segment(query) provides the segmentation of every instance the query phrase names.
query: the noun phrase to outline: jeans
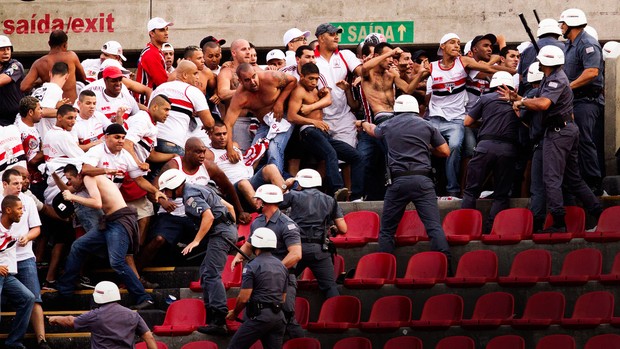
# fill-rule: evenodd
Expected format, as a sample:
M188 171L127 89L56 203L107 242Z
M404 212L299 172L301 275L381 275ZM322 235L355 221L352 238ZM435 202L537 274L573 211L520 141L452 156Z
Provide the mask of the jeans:
M107 222L104 230L93 229L73 243L66 263L65 272L58 282L57 288L60 294L64 296L71 296L74 290L76 281L79 275L80 270L84 260L87 256L107 249L110 266L120 277L121 281L125 284L130 294L134 297L137 304L141 303L147 300L152 300L135 274L125 261L125 256L127 255L130 239L127 231L120 223L114 222Z
M360 153L354 148L348 144L342 141L336 140L324 132L314 127L309 127L300 132L301 136L302 142L312 152L325 160L327 184L335 191L345 186L340 174L338 164L339 159L349 163L351 167L351 200L360 199L364 193L364 164Z
M41 291L35 259L35 257L32 257L18 262L17 263L18 274L15 275L18 280L29 290L32 292L35 297L35 303L42 303L41 295Z
M75 203L75 212L78 219L85 232L88 232L98 227L100 219L103 217L103 211L100 209L91 208L77 203Z
M269 147L267 151L267 164L275 164L280 172L283 173L284 167L284 154L286 146L295 128L291 126L286 132L278 133L274 138L270 140ZM269 131L269 126L263 123L261 123L252 143L253 145L261 138L265 138Z
M456 193L460 192L459 176L461 157L461 148L464 136L464 127L462 119L455 119L451 121L446 120L438 116L432 116L429 120L432 125L438 129L447 142L450 150L450 154L446 162L446 171L447 185L446 189L448 193Z
M5 342L5 347L22 347L21 341L26 333L34 304L35 298L31 291L25 286L13 275L9 275L5 277L0 277L0 293L14 305L16 311L16 315L11 324L11 330Z
M177 145L173 143L160 138L158 138L157 141L157 145L156 145L154 150L158 152L170 154L170 153L174 153L180 156L184 156L185 155L185 151L183 147L179 145Z

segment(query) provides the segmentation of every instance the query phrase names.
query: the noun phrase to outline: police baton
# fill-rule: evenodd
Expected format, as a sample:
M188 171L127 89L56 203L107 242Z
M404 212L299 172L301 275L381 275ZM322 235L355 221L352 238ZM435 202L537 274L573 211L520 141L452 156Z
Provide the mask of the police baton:
M533 35L529 26L528 25L523 13L521 13L518 15L527 33L534 48L537 53L539 52L539 48L537 44L536 40Z
M539 17L536 9L534 9L533 12L535 17L537 21L537 23L540 23L540 19Z
M243 256L246 260L251 261L252 259L245 253L233 242L227 239L224 239L229 246L230 246ZM190 257L186 258L186 262L197 258L202 256L206 254L206 250Z

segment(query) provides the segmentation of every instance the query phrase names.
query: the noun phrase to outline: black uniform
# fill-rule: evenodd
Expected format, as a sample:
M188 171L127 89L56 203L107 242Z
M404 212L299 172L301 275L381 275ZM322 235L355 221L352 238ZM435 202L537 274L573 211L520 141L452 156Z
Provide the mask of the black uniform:
M334 268L331 255L323 246L329 225L336 219L344 217L343 212L334 198L325 194L314 188L310 188L299 191L292 191L284 195L284 200L280 205L280 209L290 208L289 217L297 223L300 229L302 248L302 259L298 262L295 275L300 275L306 267L310 268L317 280L320 288L328 298L339 295L334 277Z
M286 325L286 321L282 307L282 298L287 289L288 270L284 266L279 259L268 252L262 252L244 267L241 289L253 289L245 311L244 322L234 335L228 347L230 349L247 349L259 339L265 349L281 349Z
M469 112L469 116L475 120L483 119L478 136L479 141L475 149L475 153L468 166L466 188L463 195L462 208L476 208L476 202L483 188L484 183L488 175L493 171L494 179L494 200L485 225L485 231L489 232L494 218L498 212L509 207L509 196L515 171L515 165L518 155L518 135L520 122L510 103L501 99L497 93L491 93L482 96Z
M438 130L416 113L397 113L394 117L382 123L374 129L375 136L383 139L388 148L387 157L388 169L391 174L392 184L388 186L385 195L379 240L379 251L393 253L395 246L394 236L408 203L413 202L415 206L431 240L431 250L442 252L450 259L449 247L442 228L441 224L434 183L431 177L432 171L429 146L437 147L447 143Z
M18 61L14 59L11 59L4 64L0 65L0 75L5 74L10 77L12 81L5 85L0 87L0 126L7 126L13 124L19 111L19 102L24 96L20 89L20 84L24 77L24 70L22 64Z

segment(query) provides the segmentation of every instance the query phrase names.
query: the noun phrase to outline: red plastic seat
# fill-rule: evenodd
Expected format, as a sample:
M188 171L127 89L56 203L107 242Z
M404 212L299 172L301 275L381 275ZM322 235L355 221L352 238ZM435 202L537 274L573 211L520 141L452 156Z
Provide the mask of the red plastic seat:
M543 329L548 327L553 324L558 324L563 317L565 305L565 298L563 294L559 292L537 292L528 299L522 318L513 320L511 325L515 328L524 329Z
M602 254L598 249L592 248L585 248L572 251L566 255L562 267L560 274L550 276L549 282L553 285L563 285L568 286L581 285L585 284L589 280L594 280L598 279L601 273L602 265Z
M409 297L402 296L386 296L376 300L372 307L368 322L361 322L359 325L360 329L366 332L386 332L395 331L402 327L408 326L408 325L411 320L412 303Z
M504 245L509 244L514 244L518 243L522 240L530 239L532 234L533 224L533 217L530 210L523 208L511 208L499 212L495 217L492 228L491 233L487 235L482 235L481 239L483 243L488 244Z
M332 349L372 349L372 344L370 340L366 338L362 337L351 337L342 339L335 343Z
M521 336L517 335L504 335L502 336L495 337L488 342L485 348L488 349L525 349L525 341Z
M436 344L435 349L475 349L475 343L473 339L467 336L451 336L443 338Z
M217 344L211 341L205 340L203 341L197 341L188 343L182 346L181 349L219 349Z
M508 276L500 276L498 279L498 283L503 286L532 286L539 282L548 281L551 270L551 266L552 260L550 251L545 250L524 250L515 256Z
M383 348L384 349L423 349L423 345L422 340L418 338L413 336L399 336L401 337L390 338L385 344Z
M165 315L164 323L158 326L154 326L153 333L160 336L181 336L188 335L195 331L200 326L205 326L206 313L203 301L199 299L181 299L171 303Z
M147 349L147 346L145 342L138 342L140 343L136 343L135 348L136 349ZM165 343L158 341L156 341L157 347L159 349L168 349L168 347Z
M251 219L249 223L247 224L239 224L238 227L238 239L237 246L240 247L246 242L249 240L249 236L251 232L250 229L251 223L257 218L259 214L257 213L251 213Z
M586 232L584 239L591 242L611 242L620 241L620 206L611 206L604 210L599 218L595 232Z
M338 296L326 299L321 308L317 322L312 322L308 323L307 329L314 332L333 333L345 332L348 328L353 328L358 326L360 320L361 306L360 300L358 298L351 296Z
M357 211L348 213L344 217L348 227L348 230L345 236L339 236L331 238L336 247L346 248L351 247L357 247L362 246L369 242L375 242L378 240L378 236L380 225L380 220L378 215L376 212L368 211Z
M620 349L620 335L614 334L601 334L590 338L586 343L584 349Z
M283 344L282 349L321 349L321 344L318 339L307 337L303 337L301 338L294 338L289 340Z
M575 341L573 337L569 335L559 334L555 334L546 336L539 340L536 346L536 349L575 349L576 345Z
M233 320L226 320L226 325L229 333L233 333L236 332L241 325L241 323L237 321ZM236 298L228 298L227 301L227 307L229 310L233 310L236 304ZM245 309L238 316L239 319L243 319Z
M348 288L359 289L376 289L380 288L385 284L390 284L394 283L396 275L396 259L394 254L378 252L365 255L359 259L353 279L344 279L344 286Z
M463 310L463 300L459 295L451 294L440 294L429 298L425 303L419 320L413 320L411 323L411 327L415 329L428 330L441 329L445 329L459 324L462 318Z
M620 284L620 252L615 255L615 256L612 267L609 274L601 274L599 278L600 283L605 284L615 285L616 284Z
M305 268L300 276L297 281L298 289L314 289L318 288L318 282L315 277L310 268ZM334 255L334 279L337 280L338 278L345 270L344 259L341 255Z
M583 238L585 234L585 223L586 217L583 208L576 206L565 206L566 214L565 216L567 231L566 233L538 233L532 235L532 240L537 243L545 244L560 243L564 243L569 241L573 238ZM548 213L544 226L545 229L551 226L553 222L552 216Z
M248 349L263 349L263 346L261 341L260 340L256 342Z
M447 274L447 257L442 252L436 252L428 251L414 254L410 257L405 274L403 278L396 278L395 283L397 288L426 288L431 287L438 283L444 282Z
M450 245L463 245L468 243L473 240L480 240L482 233L482 215L479 210L471 209L458 209L448 213L444 218L442 226L447 240Z
M226 290L232 287L240 287L241 284L243 267L241 264L238 264L232 272L230 269L234 256L232 255L228 255L226 263L222 275L222 281ZM200 281L192 281L189 288L195 292L203 292Z
M295 318L300 326L305 329L307 326L309 319L310 306L308 301L304 298L300 297L295 297Z
M514 314L514 298L512 294L504 292L492 292L479 297L476 303L471 319L463 319L461 323L461 327L469 329L492 329L504 324L509 324Z
M602 291L596 291L583 294L576 301L571 318L566 318L562 319L561 324L562 327L584 329L596 327L601 324L610 322L614 311L614 296L610 292Z
M408 210L405 211L397 228L395 235L395 242L397 246L402 246L413 245L420 241L430 241L425 228L416 210Z
M487 282L493 282L497 280L498 264L498 258L494 251L486 250L475 250L465 253L459 260L455 276L446 278L446 285L453 287L479 287L483 285Z

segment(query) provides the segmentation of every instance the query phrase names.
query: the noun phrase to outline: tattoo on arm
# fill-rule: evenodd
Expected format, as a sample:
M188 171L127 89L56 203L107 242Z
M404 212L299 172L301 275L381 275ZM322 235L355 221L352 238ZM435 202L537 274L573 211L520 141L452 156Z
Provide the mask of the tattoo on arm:
M274 72L274 76L277 80L278 82L277 86L280 90L281 89L285 88L288 83L285 73L279 72Z

